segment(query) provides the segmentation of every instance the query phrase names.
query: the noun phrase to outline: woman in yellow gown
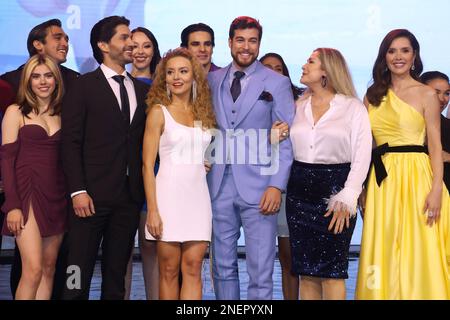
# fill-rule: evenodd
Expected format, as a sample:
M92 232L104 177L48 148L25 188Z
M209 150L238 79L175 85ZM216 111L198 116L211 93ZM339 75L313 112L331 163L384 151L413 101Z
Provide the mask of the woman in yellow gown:
M450 275L449 271L450 257L450 200L442 181L443 170L442 159L442 148L440 140L440 119L439 102L433 90L417 81L423 67L420 57L420 48L415 36L406 29L392 30L383 40L373 70L373 84L367 91L365 102L368 107L373 136L377 147L373 153L373 166L370 171L366 194L363 231L360 260L356 292L356 299L450 299ZM423 146L427 142L428 154Z

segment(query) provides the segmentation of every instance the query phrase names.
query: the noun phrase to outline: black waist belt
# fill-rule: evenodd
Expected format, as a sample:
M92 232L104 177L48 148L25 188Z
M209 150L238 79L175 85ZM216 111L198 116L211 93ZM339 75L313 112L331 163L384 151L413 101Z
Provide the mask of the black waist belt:
M387 172L384 165L381 157L385 154L388 153L428 153L427 147L418 145L411 145L397 146L391 147L386 143L379 146L372 151L372 163L374 166L377 184L380 186L382 181L387 177Z

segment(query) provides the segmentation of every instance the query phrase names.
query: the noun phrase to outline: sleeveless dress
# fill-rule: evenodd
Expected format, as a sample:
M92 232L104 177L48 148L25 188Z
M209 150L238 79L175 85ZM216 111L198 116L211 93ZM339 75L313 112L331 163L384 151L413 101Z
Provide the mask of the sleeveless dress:
M427 215L423 210L425 201L432 184L432 170L429 156L423 152L388 152L381 157L388 176L379 185L376 180L376 170L372 167L369 174L359 268L356 292L356 299L450 299L450 280L449 276L450 250L449 230L450 226L450 201L447 189L443 188L441 215L439 222L431 227L426 225ZM426 131L425 120L419 112L396 96L390 89L379 107L369 106L369 115L377 147L387 143L392 147L418 145L424 145Z
M46 237L61 234L66 231L67 213L67 203L65 183L60 154L61 134L60 130L49 137L44 127L34 124L26 124L19 129L17 141L1 146L2 166L2 174L6 200L2 207L2 211L6 213L17 208L22 210L25 226L28 219L30 206L32 206L34 214L41 236ZM1 234L12 236L5 223Z
M205 152L211 141L211 134L199 127L189 127L176 122L165 106L161 106L165 118L164 131L161 136L159 146L160 165L156 178L156 197L158 209L162 220L162 234L161 241L170 242L205 241L211 241L212 219L211 203L204 164L204 158ZM155 240L151 235L145 227L146 239Z

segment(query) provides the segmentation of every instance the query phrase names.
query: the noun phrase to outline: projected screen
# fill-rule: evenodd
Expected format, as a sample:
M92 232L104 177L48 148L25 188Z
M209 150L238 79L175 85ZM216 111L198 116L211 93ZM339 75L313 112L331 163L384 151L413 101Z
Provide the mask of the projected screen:
M448 25L450 1L446 0L425 1L421 0L318 0L312 1L296 0L134 0L0 0L0 29L4 33L0 39L0 74L18 67L27 60L26 40L28 33L33 26L52 18L59 18L63 23L63 27L70 38L70 49L66 66L84 73L93 70L96 66L89 43L89 36L92 26L103 17L111 15L123 15L131 20L131 29L141 25L148 28L156 35L162 53L180 45L180 34L183 28L192 23L203 22L214 28L216 37L213 60L218 66L226 66L231 60L227 39L229 26L234 17L246 15L258 18L264 29L260 52L260 56L267 52L276 52L282 55L288 66L294 84L299 84L301 67L314 49L318 47L332 47L340 50L348 62L360 98L362 98L371 79L371 70L381 41L388 31L397 28L407 28L415 34L421 45L424 70L438 70L450 75L450 47ZM359 243L359 226L352 243Z
M0 28L4 33L0 40L0 74L16 68L27 60L26 40L28 33L33 26L53 17L61 19L64 29L70 37L70 51L65 65L83 73L91 70L97 66L93 60L89 40L89 34L94 23L105 16L114 15L123 15L131 20L131 27L144 26L150 29L156 36L162 52L180 45L180 31L190 23L204 22L214 29L216 36L216 45L213 57L214 62L221 67L227 65L231 59L227 42L229 25L235 16L248 15L258 18L264 29L260 56L269 51L281 54L287 63L293 82L297 84L301 73L301 66L316 47L331 47L339 49L345 57L350 67L360 98L364 95L367 85L371 78L371 70L380 42L387 32L395 28L407 28L415 34L421 44L425 70L438 70L450 74L450 65L447 21L450 10L450 1L446 0L425 1L421 0L400 0L396 1L382 0L318 0L314 1L292 0L229 0L225 1L211 0L110 0L93 1L89 0L1 0Z

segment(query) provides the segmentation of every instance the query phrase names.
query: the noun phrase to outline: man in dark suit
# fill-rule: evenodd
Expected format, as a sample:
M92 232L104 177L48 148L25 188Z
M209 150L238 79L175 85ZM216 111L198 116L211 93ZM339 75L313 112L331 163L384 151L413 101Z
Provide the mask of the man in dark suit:
M66 59L69 48L68 37L62 28L61 20L57 19L51 19L40 24L32 28L27 39L27 49L30 57L36 54L44 54L54 59L58 64L62 75L65 91L67 91L78 77L79 73L61 65ZM66 247L66 238L65 237L60 248L55 268L55 272L52 299L60 299L65 277L65 261L67 253ZM10 281L11 293L14 298L21 275L21 255L16 245L13 263L11 268ZM13 100L17 94L24 65L22 65L17 69L6 73L0 76L0 78L11 85L13 93Z
M132 62L133 43L130 37L129 20L123 17L113 16L102 19L91 29L91 44L95 58L100 65L97 70L80 76L64 99L62 115L62 144L63 166L73 204L69 220L68 245L69 243L68 276L63 295L63 299L88 299L91 280L100 243L102 243L102 276L101 299L124 299L124 278L139 221L139 213L143 203L144 195L143 187L141 150L145 120L145 98L149 87L133 78L125 71L125 65Z
M44 54L49 56L57 62L60 68L64 84L66 90L76 80L80 73L60 65L65 62L69 48L68 37L62 28L61 21L58 19L52 19L35 26L30 32L27 41L27 47L30 57L36 54ZM7 72L0 76L0 78L7 82L12 86L15 93L17 94L21 76L24 65L21 65L18 69Z

